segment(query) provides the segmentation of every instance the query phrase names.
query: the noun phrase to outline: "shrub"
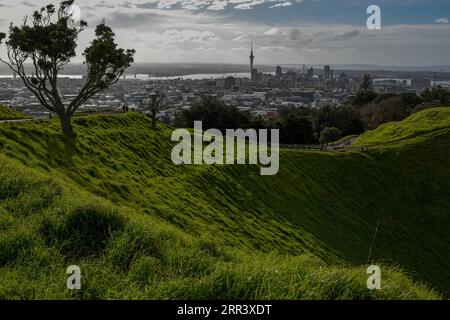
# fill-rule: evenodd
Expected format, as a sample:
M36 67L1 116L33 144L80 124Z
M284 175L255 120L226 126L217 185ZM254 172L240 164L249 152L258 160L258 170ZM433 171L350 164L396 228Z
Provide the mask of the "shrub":
M320 143L324 144L336 141L340 138L341 138L341 132L338 128L332 127L327 127L325 128L324 128L320 135Z

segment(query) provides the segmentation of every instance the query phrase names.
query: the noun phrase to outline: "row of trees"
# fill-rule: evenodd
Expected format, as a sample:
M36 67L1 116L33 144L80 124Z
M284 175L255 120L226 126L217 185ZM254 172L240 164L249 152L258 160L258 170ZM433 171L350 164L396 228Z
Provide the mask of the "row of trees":
M202 100L194 104L190 109L184 110L177 115L174 124L177 127L193 127L194 121L202 120L204 129L216 128L220 130L224 133L226 129L250 128L257 129L280 129L280 142L284 144L309 144L321 142L327 143L339 138L343 134L347 135L361 133L364 129L363 123L358 118L356 114L349 108L336 108L326 107L321 109L293 108L280 108L279 112L280 116L278 120L270 120L259 118L252 118L249 112L240 112L235 106L228 106L215 97L205 96Z

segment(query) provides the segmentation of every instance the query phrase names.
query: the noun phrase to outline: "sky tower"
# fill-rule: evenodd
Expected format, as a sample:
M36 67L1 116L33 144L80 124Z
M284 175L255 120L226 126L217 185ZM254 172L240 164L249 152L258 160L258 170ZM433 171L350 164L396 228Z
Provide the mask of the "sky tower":
M251 46L250 63L250 77L252 81L253 79L253 74L254 72L253 73L254 67L253 69L254 59L255 57L253 51L253 44L251 40Z

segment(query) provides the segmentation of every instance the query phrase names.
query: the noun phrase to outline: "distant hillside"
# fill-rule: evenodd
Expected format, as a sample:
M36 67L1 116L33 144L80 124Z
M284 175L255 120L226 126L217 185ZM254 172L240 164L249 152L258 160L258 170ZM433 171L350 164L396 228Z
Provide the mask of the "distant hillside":
M96 116L75 118L75 128L78 133L76 146L60 135L58 121L0 125L0 298L151 298L308 299L437 299L439 295L427 288L432 287L450 297L450 233L450 132L438 129L424 139L386 148L372 148L363 153L333 154L282 149L280 172L276 177L261 177L257 166L174 166L171 161L171 128L161 126L156 132L149 129L149 119L136 114L121 116ZM370 263L382 263L383 290L367 291L365 273L370 245L379 222ZM64 288L66 267L74 262L83 268L87 287L73 297ZM388 265L399 265L404 271Z
M0 121L3 120L8 120L23 119L30 118L30 117L22 113L18 112L15 111L6 106L0 105Z

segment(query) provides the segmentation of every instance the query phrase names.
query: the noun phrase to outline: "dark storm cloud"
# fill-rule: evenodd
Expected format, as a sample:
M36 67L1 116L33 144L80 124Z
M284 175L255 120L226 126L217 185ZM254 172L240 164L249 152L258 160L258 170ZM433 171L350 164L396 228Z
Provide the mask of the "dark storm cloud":
M135 4L137 8L144 9L153 9L157 8L158 3L145 3L143 4Z
M170 18L164 15L156 13L127 13L118 11L110 14L107 18L108 23L113 27L122 28L144 28L152 25L161 24L167 22Z
M335 36L328 39L326 40L333 41L338 41L347 40L355 37L359 35L360 33L361 32L357 30L353 30L351 31L345 32L341 34L339 34Z

